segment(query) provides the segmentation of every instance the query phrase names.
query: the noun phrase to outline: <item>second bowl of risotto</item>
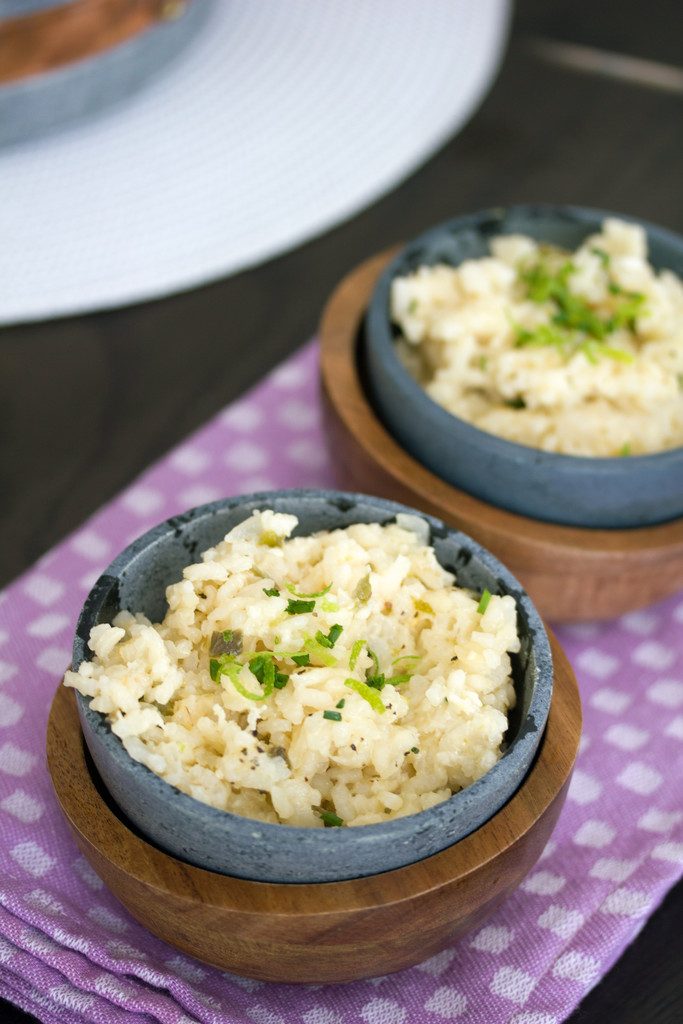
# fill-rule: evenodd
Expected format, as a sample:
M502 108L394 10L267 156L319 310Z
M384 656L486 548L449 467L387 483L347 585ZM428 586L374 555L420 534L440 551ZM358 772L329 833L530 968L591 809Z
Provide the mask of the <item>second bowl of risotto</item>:
M522 784L541 739L550 706L553 670L548 638L533 604L509 572L474 541L432 518L387 500L337 492L283 491L216 502L160 524L120 555L95 585L80 616L67 685L76 689L84 736L94 762L114 801L141 832L170 853L207 869L265 882L320 882L372 875L414 862L448 847L486 822Z
M597 528L625 528L665 522L683 515L683 239L663 229L606 212L572 207L518 206L466 215L433 229L409 244L388 266L377 285L367 313L362 354L368 392L385 425L407 450L442 478L495 505L545 521Z

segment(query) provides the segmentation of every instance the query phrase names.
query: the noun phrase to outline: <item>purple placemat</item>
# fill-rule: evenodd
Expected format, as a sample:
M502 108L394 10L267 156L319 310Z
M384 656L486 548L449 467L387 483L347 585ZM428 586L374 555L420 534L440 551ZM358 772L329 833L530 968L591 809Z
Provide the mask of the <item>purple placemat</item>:
M613 622L561 628L558 632L581 681L585 714L583 746L565 809L541 861L519 889L482 928L421 965L395 975L344 986L277 986L241 979L198 963L149 935L117 903L78 852L58 811L45 766L44 739L48 709L57 683L70 658L70 642L78 609L98 573L129 540L168 515L225 495L274 487L333 485L332 458L321 433L315 346L308 346L161 461L0 596L0 993L46 1022L126 1022L277 1024L433 1024L453 1020L482 1024L557 1024L607 971L681 874L683 843L680 789L683 776L683 595Z

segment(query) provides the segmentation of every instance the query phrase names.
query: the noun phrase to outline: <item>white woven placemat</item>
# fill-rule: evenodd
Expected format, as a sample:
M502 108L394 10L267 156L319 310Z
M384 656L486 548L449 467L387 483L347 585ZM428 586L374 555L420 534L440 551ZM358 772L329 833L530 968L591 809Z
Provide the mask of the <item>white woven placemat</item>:
M371 202L417 167L469 118L497 68L507 29L508 0L219 0L201 35L171 68L132 99L95 120L32 143L0 151L0 322L25 321L122 305L192 287L265 260L332 226Z

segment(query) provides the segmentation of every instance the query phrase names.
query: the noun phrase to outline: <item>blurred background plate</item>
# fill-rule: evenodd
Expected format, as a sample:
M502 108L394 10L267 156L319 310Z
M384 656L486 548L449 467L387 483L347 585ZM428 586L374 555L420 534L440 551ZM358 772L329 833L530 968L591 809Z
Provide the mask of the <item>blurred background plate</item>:
M510 0L433 0L418 4L405 0L330 0L314 4L307 1L194 0L180 18L153 28L106 53L52 73L0 86L0 119L5 125L5 144L0 150L0 275L0 323L26 321L119 306L193 287L266 260L325 230L361 209L407 176L464 124L483 96L497 69L507 33ZM59 101L59 89L86 75L92 84L88 102L67 112ZM28 115L20 116L21 96L30 105L37 131L28 132ZM40 122L34 101L38 92L47 114ZM2 17L16 14L16 5L0 7Z

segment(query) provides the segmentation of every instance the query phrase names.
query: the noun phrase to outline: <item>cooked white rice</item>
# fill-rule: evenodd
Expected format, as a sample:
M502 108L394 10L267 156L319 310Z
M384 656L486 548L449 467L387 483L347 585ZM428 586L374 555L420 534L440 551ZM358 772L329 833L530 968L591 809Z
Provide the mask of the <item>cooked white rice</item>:
M329 824L364 825L414 813L435 805L482 776L499 759L509 711L515 701L509 653L519 651L515 600L510 596L479 596L454 585L454 576L439 565L422 519L399 516L400 525L361 525L290 539L297 517L266 510L254 513L167 589L168 611L162 623L153 624L141 614L119 613L113 623L92 628L89 645L95 657L67 675L64 682L92 700L91 708L104 713L131 756L186 793L212 806L266 821L313 827ZM279 673L274 686L268 663ZM253 662L258 652L277 652Z
M491 256L453 266L420 267L415 273L393 280L390 313L402 331L401 358L432 398L450 412L481 429L527 446L581 456L609 456L650 453L683 445L683 283L672 271L656 272L648 262L645 230L638 226L608 218L600 233L587 238L574 254L565 253L521 235L498 236L491 241ZM555 294L544 299L542 275L555 279Z

